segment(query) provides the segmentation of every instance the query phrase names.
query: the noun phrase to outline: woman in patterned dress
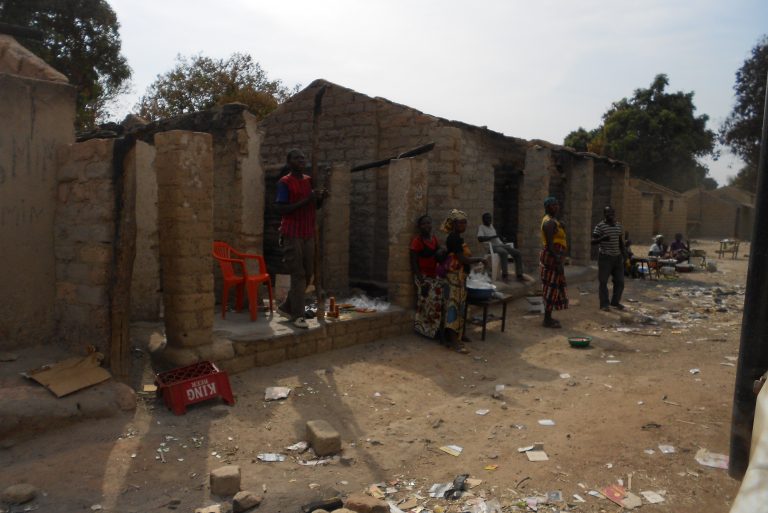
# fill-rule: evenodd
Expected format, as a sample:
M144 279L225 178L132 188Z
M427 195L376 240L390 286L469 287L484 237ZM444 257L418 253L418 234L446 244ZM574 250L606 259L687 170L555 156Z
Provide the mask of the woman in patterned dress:
M567 289L564 268L564 262L567 250L567 239L564 225L557 217L561 206L555 197L550 196L544 200L545 215L542 220L541 233L542 249L540 255L540 263L542 286L542 294L545 305L545 314L543 326L550 328L561 328L560 322L552 318L552 310L568 309Z
M424 215L417 220L418 234L412 240L410 246L410 257L416 293L416 307L414 319L414 330L421 335L434 339L441 335L444 307L445 281L437 276L438 257L444 256L444 250L439 245L438 239L432 232L432 220L430 216Z
M468 247L464 242L462 235L465 231L467 226L467 215L463 212L454 208L443 223L442 230L448 233L446 241L447 256L444 264L446 271L446 279L448 286L445 308L445 342L447 346L465 355L469 352L462 342L468 340L463 337L464 325L464 310L466 306L466 279L470 265L484 262L483 258L472 257Z

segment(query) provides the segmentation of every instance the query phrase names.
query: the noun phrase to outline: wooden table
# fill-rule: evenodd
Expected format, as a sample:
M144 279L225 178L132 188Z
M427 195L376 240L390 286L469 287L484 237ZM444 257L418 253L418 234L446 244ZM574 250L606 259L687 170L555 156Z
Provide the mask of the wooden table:
M464 313L464 330L463 337L466 330L467 318L469 306L477 306L482 307L483 311L482 324L482 335L481 339L485 341L486 335L486 326L488 318L488 308L492 306L502 305L502 314L501 318L502 322L501 327L501 332L504 332L506 323L507 304L514 299L511 295L503 294L501 298L497 298L493 297L487 300L475 300L468 298L466 302Z

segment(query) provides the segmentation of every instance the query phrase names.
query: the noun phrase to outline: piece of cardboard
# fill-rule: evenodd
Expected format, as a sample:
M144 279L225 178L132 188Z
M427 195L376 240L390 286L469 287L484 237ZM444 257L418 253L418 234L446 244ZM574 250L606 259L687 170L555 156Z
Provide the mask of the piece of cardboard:
M620 506L624 507L624 503L623 501L627 494L625 489L621 486L616 484L612 484L601 489L601 492L606 498Z
M58 397L62 397L88 387L110 379L112 375L100 365L104 358L101 353L95 352L83 357L74 357L52 364L43 366L37 369L27 371L24 376L37 382L45 387Z

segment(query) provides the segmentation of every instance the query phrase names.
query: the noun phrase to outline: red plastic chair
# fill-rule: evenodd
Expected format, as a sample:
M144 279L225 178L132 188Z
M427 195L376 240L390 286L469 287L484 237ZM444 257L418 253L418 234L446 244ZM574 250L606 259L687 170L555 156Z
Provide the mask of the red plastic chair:
M222 318L225 318L229 292L232 286L236 286L236 311L243 311L243 290L247 290L251 318L252 322L257 319L258 307L258 286L264 282L268 288L270 312L273 312L273 292L270 279L263 256L243 253L239 252L224 242L214 240L213 247L213 257L218 261L223 277L222 300ZM259 268L259 274L249 274L246 263L247 259L253 259L257 261Z

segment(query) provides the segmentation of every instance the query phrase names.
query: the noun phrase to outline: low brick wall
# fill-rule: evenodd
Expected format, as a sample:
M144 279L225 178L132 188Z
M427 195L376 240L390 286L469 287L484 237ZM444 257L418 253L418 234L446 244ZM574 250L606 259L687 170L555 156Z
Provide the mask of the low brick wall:
M326 323L325 334L322 327L314 327L308 330L264 339L227 338L234 348L234 357L217 361L218 366L230 373L239 373L254 367L267 366L288 360L375 341L381 339L411 333L413 325L413 312L393 307L389 311L380 313L355 314L355 318L346 320L330 320Z

